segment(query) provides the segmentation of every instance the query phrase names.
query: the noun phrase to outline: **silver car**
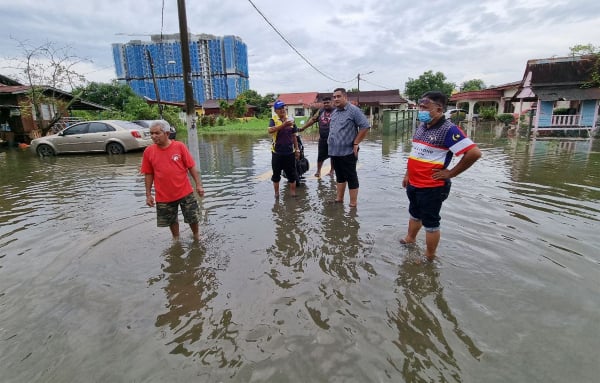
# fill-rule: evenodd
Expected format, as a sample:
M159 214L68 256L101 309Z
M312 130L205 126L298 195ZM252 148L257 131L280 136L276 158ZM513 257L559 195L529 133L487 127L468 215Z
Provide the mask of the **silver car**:
M104 152L111 154L121 154L128 151L142 149L153 143L149 129L128 121L116 120L103 120L99 121L90 121L78 123L68 127L56 134L39 138L32 140L30 148L40 156L51 156L63 153Z

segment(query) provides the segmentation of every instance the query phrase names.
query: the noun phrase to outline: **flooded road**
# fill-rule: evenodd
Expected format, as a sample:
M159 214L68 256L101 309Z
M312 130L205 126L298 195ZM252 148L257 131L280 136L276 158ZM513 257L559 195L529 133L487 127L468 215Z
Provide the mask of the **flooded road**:
M143 177L138 172L142 153L130 153L124 156L82 155L40 159L27 152L12 150L0 152L0 373L1 382L473 382L594 382L600 374L600 142L498 138L498 128L482 126L467 131L480 146L485 157L453 181L452 192L442 211L442 238L435 264L421 263L425 236L421 233L416 246L402 247L398 241L406 232L408 203L401 181L410 147L408 135L383 136L374 130L361 147L359 166L360 191L358 209L327 202L335 197L335 184L328 176L315 180L317 144L305 135L306 154L312 164L305 184L293 199L286 188L278 202L272 196L269 143L265 136L200 136L200 167L206 194L202 201L201 241L194 244L189 227L182 225L182 241L172 244L168 229L155 227L155 210L145 206Z

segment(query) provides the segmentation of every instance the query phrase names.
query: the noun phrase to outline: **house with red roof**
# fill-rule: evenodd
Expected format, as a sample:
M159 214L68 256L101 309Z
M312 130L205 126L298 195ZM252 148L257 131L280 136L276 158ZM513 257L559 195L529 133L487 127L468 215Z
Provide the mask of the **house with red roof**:
M366 114L372 123L380 120L383 110L394 109L408 109L409 102L401 96L399 89L394 90L372 91L347 92L348 101L354 105L358 105L366 111ZM313 111L323 106L322 101L325 96L332 97L332 92L323 93L311 92L305 93L289 93L281 94L277 99L283 101L286 105L286 111L288 115L296 117L307 117L311 115Z
M281 93L276 99L285 102L286 115L294 117L307 117L311 116L311 111L317 107L317 101L318 92L307 92L303 93Z
M456 108L467 110L467 120L477 119L480 108L494 108L498 114L507 113L515 113L516 107L516 103L512 101L519 88L521 82L519 81L481 90L459 92L451 95L449 102L456 103ZM521 104L521 108L524 106Z

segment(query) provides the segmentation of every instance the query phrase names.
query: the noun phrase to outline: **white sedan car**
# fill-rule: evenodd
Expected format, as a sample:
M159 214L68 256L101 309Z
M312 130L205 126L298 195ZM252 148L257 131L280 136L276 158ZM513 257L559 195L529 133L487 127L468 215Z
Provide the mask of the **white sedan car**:
M32 140L30 148L40 156L52 156L57 154L66 153L105 152L111 154L121 154L128 151L144 149L153 143L149 129L128 121L116 120L101 120L99 121L88 121L74 124L55 134Z
M444 114L447 120L448 119L453 119L464 120L468 112L466 110L462 109L458 109L454 108L455 109L448 109Z

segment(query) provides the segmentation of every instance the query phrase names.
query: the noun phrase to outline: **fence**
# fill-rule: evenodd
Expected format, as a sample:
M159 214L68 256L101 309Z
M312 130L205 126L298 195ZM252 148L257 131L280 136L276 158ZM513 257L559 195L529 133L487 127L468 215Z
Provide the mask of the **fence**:
M396 135L399 133L408 133L413 131L417 124L417 110L412 109L410 110L383 110L383 134L392 134Z

